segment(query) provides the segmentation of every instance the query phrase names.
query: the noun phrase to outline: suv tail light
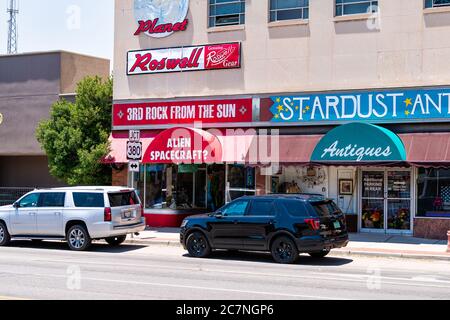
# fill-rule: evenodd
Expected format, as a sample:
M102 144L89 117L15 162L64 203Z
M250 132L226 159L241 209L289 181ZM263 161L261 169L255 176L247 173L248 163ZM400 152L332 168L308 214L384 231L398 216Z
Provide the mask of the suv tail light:
M105 208L104 211L104 221L107 222L111 222L112 220L112 215L111 208Z
M313 230L319 230L320 228L320 220L318 219L305 219L305 223Z

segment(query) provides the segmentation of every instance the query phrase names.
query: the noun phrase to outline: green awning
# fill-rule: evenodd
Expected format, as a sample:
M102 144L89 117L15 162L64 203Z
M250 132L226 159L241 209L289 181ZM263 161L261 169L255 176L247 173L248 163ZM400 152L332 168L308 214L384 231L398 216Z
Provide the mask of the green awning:
M351 124L342 125L332 130L321 139L315 148L311 158L311 162L341 162L345 163L354 162L401 162L406 161L406 151L402 141L396 134L384 128L374 125L366 123L349 123Z

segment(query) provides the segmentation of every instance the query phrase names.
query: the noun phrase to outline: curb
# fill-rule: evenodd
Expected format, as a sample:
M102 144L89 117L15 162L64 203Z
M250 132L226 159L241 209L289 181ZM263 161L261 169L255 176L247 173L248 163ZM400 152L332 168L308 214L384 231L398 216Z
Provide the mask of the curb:
M427 260L431 260L450 261L450 256L438 255L431 255L433 254L426 255L422 254L402 253L394 253L366 251L354 250L356 251L348 250L334 250L331 252L331 256L357 256L374 257L393 258L412 259ZM154 245L159 246L182 247L179 241L169 240L133 240L131 239L124 242L126 244L140 245L149 246Z
M169 240L138 240L128 239L123 243L126 244L140 245L149 246L153 245L166 246L170 246L177 247L177 246L181 247L181 243L179 241Z
M431 260L450 261L450 256L438 255L427 254L427 255L422 254L400 253L393 253L365 251L338 250L331 251L331 255L340 256L360 256L371 257L394 258L410 259L427 260Z

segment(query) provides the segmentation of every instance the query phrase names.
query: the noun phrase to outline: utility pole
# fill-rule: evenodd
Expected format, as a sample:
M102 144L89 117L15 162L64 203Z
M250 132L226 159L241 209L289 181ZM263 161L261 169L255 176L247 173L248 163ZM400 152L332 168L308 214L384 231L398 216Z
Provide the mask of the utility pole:
M8 27L8 36L7 53L10 54L16 54L17 52L17 45L18 47L17 38L17 21L16 17L19 12L18 7L17 0L10 0L9 2L9 6L7 9L7 13L9 14Z

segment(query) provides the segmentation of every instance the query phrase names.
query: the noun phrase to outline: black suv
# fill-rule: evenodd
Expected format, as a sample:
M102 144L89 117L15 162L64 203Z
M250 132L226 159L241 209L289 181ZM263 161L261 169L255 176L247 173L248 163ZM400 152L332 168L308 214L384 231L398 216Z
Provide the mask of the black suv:
M181 225L180 242L192 257L206 257L215 249L243 250L254 251L270 251L275 261L281 263L295 263L300 253L307 253L313 257L320 258L324 257L334 248L345 247L349 241L344 216L341 211L334 202L317 195L297 194L295 195L282 195L248 196L237 199L215 212L207 215L197 215L186 218Z

